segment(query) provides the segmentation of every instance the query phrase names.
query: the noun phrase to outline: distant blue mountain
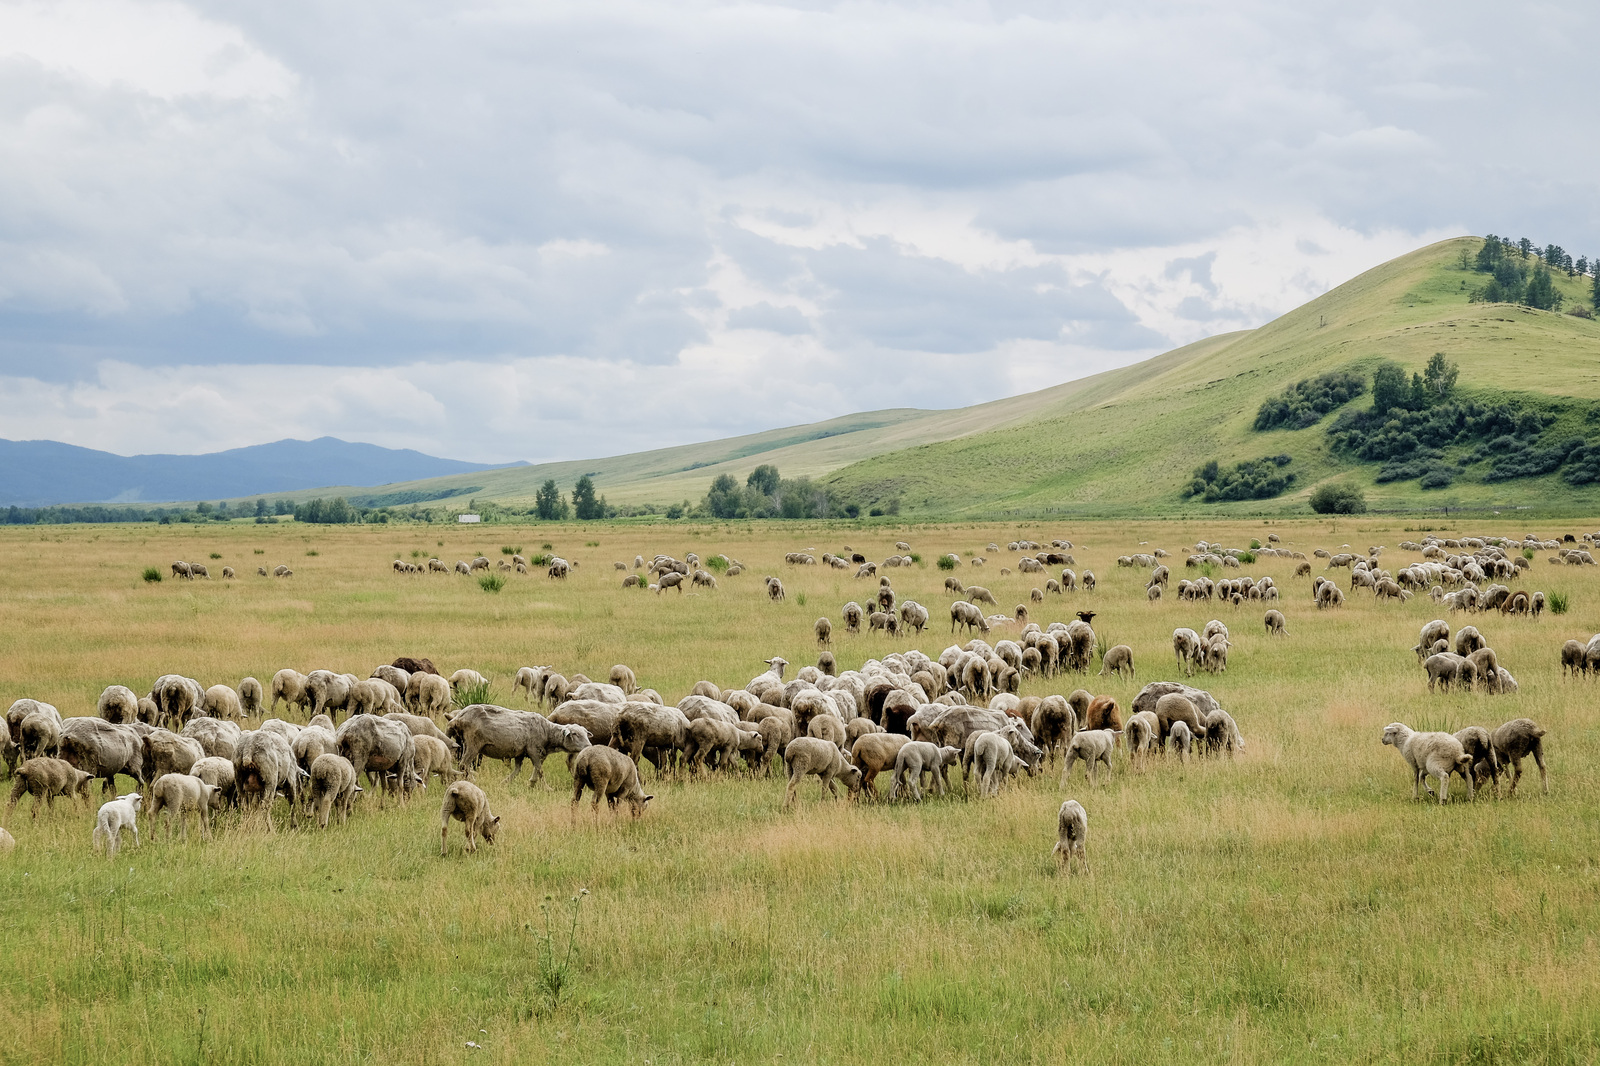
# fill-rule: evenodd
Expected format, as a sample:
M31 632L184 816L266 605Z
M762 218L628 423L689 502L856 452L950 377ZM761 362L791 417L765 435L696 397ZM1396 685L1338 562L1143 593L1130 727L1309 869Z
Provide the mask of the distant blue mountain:
M224 499L330 486L369 486L498 468L494 466L433 457L413 450L398 450L326 437L310 441L288 440L200 455L151 455L123 456L52 441L0 441L0 506L42 506L78 503L149 503Z

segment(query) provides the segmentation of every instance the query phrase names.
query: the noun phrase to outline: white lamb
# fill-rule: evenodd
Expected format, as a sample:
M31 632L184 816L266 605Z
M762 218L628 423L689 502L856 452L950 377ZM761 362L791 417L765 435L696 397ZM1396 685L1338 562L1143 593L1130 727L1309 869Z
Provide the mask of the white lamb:
M96 849L105 848L108 857L115 856L119 850L122 830L127 829L132 831L136 847L140 845L137 823L137 814L142 802L142 796L135 792L107 802L100 807L93 835L93 842Z

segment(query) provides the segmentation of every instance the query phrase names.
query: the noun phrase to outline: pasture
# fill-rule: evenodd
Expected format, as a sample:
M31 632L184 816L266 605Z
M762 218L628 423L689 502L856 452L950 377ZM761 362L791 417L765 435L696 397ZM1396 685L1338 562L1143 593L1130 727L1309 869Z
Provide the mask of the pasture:
M1429 692L1411 649L1422 623L1446 613L1426 598L1381 605L1366 591L1319 613L1291 560L1262 558L1237 572L1275 577L1289 637L1265 636L1262 604L1145 602L1146 569L1117 569L1116 556L1165 547L1175 582L1196 538L1242 547L1277 532L1292 549L1387 546L1386 568L1413 561L1404 519L1273 522L1122 521L968 525L756 525L17 527L0 528L0 701L32 696L79 716L114 682L144 693L158 674L177 671L209 684L321 667L360 674L403 654L482 671L505 706L516 667L538 664L601 679L619 662L674 704L701 678L739 687L777 653L797 667L815 661L814 619L831 616L840 669L910 646L937 657L951 637L939 554L978 551L990 561L954 575L991 589L1007 613L1050 575L1017 574L1008 540L1067 538L1100 585L1030 607L1041 625L1090 608L1103 643L1133 646L1138 680L1068 674L1023 682L1023 696L1085 688L1128 703L1145 682L1177 678L1170 633L1221 618L1235 642L1225 675L1196 677L1240 723L1247 753L1130 771L1125 750L1095 789L1078 773L1063 791L1057 765L986 800L955 795L914 805L820 801L814 777L785 814L782 774L644 781L655 798L641 821L569 813L570 779L559 757L535 790L488 761L476 777L503 821L497 845L464 855L458 825L439 859L437 784L402 808L362 797L348 825L277 831L219 815L214 841L168 842L141 819L145 842L109 861L91 851L92 814L67 801L31 820L29 799L7 821L18 847L0 859L6 1063L1058 1062L1588 1062L1600 1057L1600 682L1560 676L1559 645L1600 630L1600 567L1549 566L1542 551L1516 587L1567 595L1568 614L1447 616L1479 627L1522 687L1515 696ZM1415 803L1401 757L1378 741L1388 721L1446 730L1524 716L1546 727L1551 795L1526 775L1515 799ZM783 565L785 551L854 549L880 561L904 538L923 563L886 571L899 595L929 606L931 628L920 636L844 635L838 611L876 588L847 571ZM623 589L613 563L656 552L732 555L747 571L701 594ZM565 582L513 574L498 594L455 574L396 575L390 560L501 558L502 545L537 554L544 545L581 564ZM1051 856L1057 806L1071 796L1087 807L1092 876L1059 877ZM145 583L139 572L180 558L238 569L237 580ZM1455 532L1521 536L1528 529L1497 518ZM782 578L788 598L768 602L764 575ZM1544 522L1542 537L1596 528ZM256 577L283 562L293 578Z

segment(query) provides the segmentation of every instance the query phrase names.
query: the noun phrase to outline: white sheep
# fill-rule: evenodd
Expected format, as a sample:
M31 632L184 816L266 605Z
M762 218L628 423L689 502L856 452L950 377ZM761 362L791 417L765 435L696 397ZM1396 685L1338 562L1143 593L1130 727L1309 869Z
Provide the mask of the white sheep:
M1403 723L1395 722L1385 727L1381 743L1396 747L1413 771L1414 799L1420 799L1420 790L1425 787L1431 796L1433 790L1427 786L1426 776L1436 776L1440 783L1438 797L1441 804L1446 803L1449 778L1452 772L1460 773L1466 778L1469 800L1473 798L1472 759L1466 753L1459 739L1449 733L1413 731Z
M122 830L132 830L136 847L140 845L137 823L137 814L142 802L142 795L134 792L107 802L100 807L92 837L96 849L104 848L108 857L115 856L120 847Z
M1111 767L1111 755L1119 732L1111 729L1081 730L1074 735L1067 745L1067 752L1061 782L1063 788L1067 786L1075 761L1082 760L1086 765L1086 774L1092 786L1097 782L1097 764L1103 762L1110 773Z
M1052 853L1056 856L1060 868L1070 875L1073 855L1077 856L1086 875L1090 872L1086 851L1087 821L1086 811L1078 801L1069 799L1062 804L1058 813L1058 839Z

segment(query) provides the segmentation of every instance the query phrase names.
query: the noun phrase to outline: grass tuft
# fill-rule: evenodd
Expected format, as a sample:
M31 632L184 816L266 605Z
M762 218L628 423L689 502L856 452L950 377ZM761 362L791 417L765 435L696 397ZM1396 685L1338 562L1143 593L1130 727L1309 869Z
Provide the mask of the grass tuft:
M807 600L805 592L801 592L797 593L796 600L797 604L802 607L806 606Z
M533 555L529 559L529 563L530 567L541 567L550 565L553 556L549 554L541 552Z
M142 577L145 582L150 583L160 583L163 579L163 574L160 568L153 566L146 566L142 572Z
M211 552L208 557L214 560L219 560L223 558L222 554L218 552Z
M955 569L957 564L955 559L948 554L940 556L936 563L937 568L943 571L951 571Z
M311 550L307 550L305 554L309 557L315 557L320 555L319 551L313 549Z
M511 556L512 555L520 554L522 550L520 546L515 546L503 545L500 549L503 555Z
M499 574L484 574L479 577L478 582L480 588L489 593L497 593L502 590L506 583L504 576Z
M471 705L491 703L493 694L491 684L486 681L481 683L470 683L461 685L452 693L452 703L455 709L459 710Z
M1567 594L1563 593L1550 593L1547 599L1548 606L1552 614L1561 615L1567 613L1569 606L1569 600Z

